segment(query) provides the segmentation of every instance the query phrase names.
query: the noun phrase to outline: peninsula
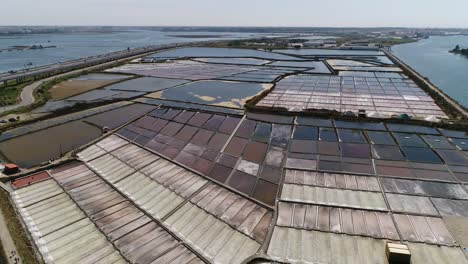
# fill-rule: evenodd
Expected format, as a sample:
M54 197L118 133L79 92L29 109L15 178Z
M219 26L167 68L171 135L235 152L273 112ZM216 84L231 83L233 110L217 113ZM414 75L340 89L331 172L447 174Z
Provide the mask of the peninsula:
M460 47L458 44L454 49L449 52L456 54L460 54L468 57L468 48L464 49L460 48Z

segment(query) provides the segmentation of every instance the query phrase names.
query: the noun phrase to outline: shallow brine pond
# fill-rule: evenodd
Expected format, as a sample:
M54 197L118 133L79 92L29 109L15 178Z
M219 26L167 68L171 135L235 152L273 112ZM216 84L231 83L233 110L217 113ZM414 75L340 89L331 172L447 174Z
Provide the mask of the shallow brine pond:
M2 153L7 159L23 168L27 168L35 166L53 159L59 158L64 154L81 146L101 136L101 130L94 126L85 123L81 121L74 121L72 122L60 125L5 141L0 143L0 149Z
M74 80L89 80L93 81L100 80L121 80L126 79L131 77L133 76L120 74L102 73L91 73L89 74L81 75L81 76L71 79Z
M266 90L271 88L272 84L239 83L241 82L213 81L200 81L150 94L149 97L160 99L165 99L170 100L187 102L236 108L243 108L246 101Z

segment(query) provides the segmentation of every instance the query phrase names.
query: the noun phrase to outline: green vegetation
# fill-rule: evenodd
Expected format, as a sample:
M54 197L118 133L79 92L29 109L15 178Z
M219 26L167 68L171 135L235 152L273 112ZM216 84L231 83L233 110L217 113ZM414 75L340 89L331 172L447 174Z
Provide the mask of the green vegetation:
M376 45L382 47L386 47L396 45L410 43L419 41L417 39L408 37L403 37L399 38L397 37L375 38L368 38L367 36L357 35L350 35L348 36L344 36L336 39L337 42L337 46L342 46L347 43L355 41L368 41L368 42Z
M459 48L461 47L459 45L455 45L457 46L452 50L449 52L456 54L460 54L468 57L468 48L466 49Z
M58 77L54 78L49 81L44 82L41 86L36 89L33 94L36 100L33 104L10 111L1 113L1 117L9 114L20 114L29 112L36 108L41 106L45 104L51 97L51 96L48 90L57 84L67 80L87 74L96 72L100 72L106 69L115 67L126 64L129 61L125 60L123 61L115 62L108 65L102 66L93 66L92 69L84 70L77 73L71 73ZM24 83L17 86L21 89L30 83ZM0 88L0 95L3 90L4 88ZM36 81L40 79L40 77L36 77ZM46 78L48 76L42 76L42 78ZM18 122L13 125L18 125Z
M341 37L336 39L337 46L341 46L350 41L355 40L357 39L350 36L347 37Z
M304 43L308 41L307 39L302 39L298 38L300 39L291 39L290 38L289 43Z
M1 88L0 89L0 107L11 105L13 105L19 102L19 98L22 90L25 86L29 84L30 83L23 83L18 85Z
M22 259L22 263L29 264L38 263L38 262L33 251L32 246L22 226L18 220L16 216L15 212L12 206L9 201L9 197L7 193L2 189L0 189L0 209L4 215L7 227L13 239L19 255ZM6 263L1 261L1 257L0 259L0 263Z
M31 83L32 79L27 82L5 87L0 88L0 107L4 106L13 105L18 103L20 99L20 95L23 88ZM34 96L36 97L36 101L33 108L27 108L29 109L33 109L45 103L50 98L50 94L48 93L48 89L49 89L56 84L70 78L77 77L82 74L74 74L69 76L61 77L57 78L45 83L39 88L35 90ZM18 112L25 112L24 110Z
M245 42L240 40L235 40L231 42L229 42L228 41L227 46L234 47L236 47L243 46Z
M1 113L1 117L9 114L18 114L30 112L34 109L43 105L52 97L48 91L48 90L55 85L66 80L80 76L82 74L72 74L74 75L69 75L53 79L44 83L38 88L33 93L35 100L33 104L26 106L13 110ZM19 86L25 86L28 84L21 84ZM14 123L15 126L20 123ZM9 87L3 89L9 89ZM19 94L21 90L17 93Z
M382 38L370 39L371 43L376 43L377 45L384 46L391 46L395 45L404 44L408 43L417 42L417 39L405 37L406 38Z
M267 49L265 50L282 49L287 48L289 43L301 43L296 40L292 40L296 42L292 42L286 39L274 38L270 39L264 38L266 39L248 40L237 40L222 42L211 43L206 45L205 47L226 48L233 48L256 49Z

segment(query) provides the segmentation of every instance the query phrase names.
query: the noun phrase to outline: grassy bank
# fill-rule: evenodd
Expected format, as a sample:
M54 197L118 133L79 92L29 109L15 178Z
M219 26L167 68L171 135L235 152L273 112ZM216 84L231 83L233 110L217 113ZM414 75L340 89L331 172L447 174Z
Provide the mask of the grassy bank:
M27 113L45 104L49 100L51 99L51 95L48 90L57 84L62 82L82 75L96 72L100 72L106 69L116 67L124 64L128 61L124 61L122 62L115 62L111 64L104 66L93 66L92 69L83 70L77 73L71 73L63 75L64 76L54 78L44 83L34 91L35 102L33 104L3 113L2 112L0 116L4 116L10 114L20 114ZM28 84L22 84L18 86L24 86ZM0 92L5 88L0 88Z
M6 112L1 114L1 116L4 116L10 114L20 114L27 113L45 104L51 97L51 96L48 90L53 87L53 86L66 80L77 77L82 74L72 74L74 75L69 75L53 79L44 83L40 87L35 90L33 94L35 98L35 102L30 105ZM18 125L18 123L13 123L15 124L11 124L14 126Z
M370 41L379 45L386 46L390 46L404 44L416 42L419 40L412 38L381 38L377 39L373 39Z
M29 264L38 263L33 251L32 246L22 226L17 218L14 210L12 206L9 201L9 197L7 193L2 189L0 189L0 208L4 216L7 223L7 227L13 239L19 255L22 259L22 263ZM1 255L0 257L0 263L6 263L1 261Z
M266 49L270 50L279 49L284 49L288 47L287 45L283 45L271 42L265 42L264 41L265 45L256 44L252 42L246 41L236 40L234 41L226 42L222 42L210 44L202 45L200 45L204 47L217 48L227 48L248 49L253 49L251 50L260 49Z
M11 105L13 105L19 102L21 92L25 86L29 84L30 83L24 83L18 85L0 88L0 107Z
M458 44L454 49L449 51L451 53L462 55L466 56L467 58L468 56L468 48L464 49L460 48L460 47Z

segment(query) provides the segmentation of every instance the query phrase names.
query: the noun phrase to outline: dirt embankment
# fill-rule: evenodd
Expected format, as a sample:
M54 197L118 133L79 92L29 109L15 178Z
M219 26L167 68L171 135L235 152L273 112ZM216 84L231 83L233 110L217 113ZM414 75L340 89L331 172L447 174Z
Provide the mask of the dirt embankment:
M66 98L74 96L82 93L96 89L112 84L116 82L115 80L69 80L58 84L52 87L49 91L52 100L56 101L58 100L62 100Z

